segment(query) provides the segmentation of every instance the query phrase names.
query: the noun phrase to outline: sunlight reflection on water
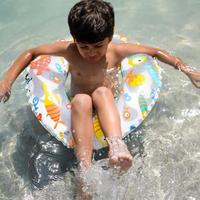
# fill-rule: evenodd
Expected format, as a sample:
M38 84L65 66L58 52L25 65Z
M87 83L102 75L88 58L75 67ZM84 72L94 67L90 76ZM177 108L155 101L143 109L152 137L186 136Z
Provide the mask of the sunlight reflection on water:
M130 150L135 156L134 164L127 174L120 177L113 175L112 170L106 170L101 167L106 165L107 160L102 160L95 162L87 177L89 186L88 191L97 200L103 199L116 200L167 199L184 200L199 199L200 193L200 136L199 132L200 102L199 92L184 75L177 71L174 71L164 64L160 64L163 68L163 86L156 106L144 122L133 135L131 135L127 142ZM49 156L48 159L57 159L56 164L65 159L66 151L60 147L54 152L57 142L53 143L50 137L37 122L27 105L22 76L17 81L12 91L12 96L8 103L0 106L1 115L0 120L0 167L0 199L6 200L10 199L14 200L51 199L59 200L64 199L72 199L74 188L74 179L73 172L68 172L61 178L48 185L42 190L31 193L30 184L30 174L35 172L28 163L35 158ZM132 2L131 0L125 1L112 1L116 9L116 30L125 33L128 37L138 41L163 48L181 57L192 66L199 67L200 60L199 55L200 47L199 14L200 4L198 0L169 1L155 0L153 2L144 0ZM66 14L75 1L66 1L62 0L58 3L46 1L31 1L20 0L16 3L12 0L0 2L0 37L2 38L0 46L0 69L1 75L16 56L25 49L38 44L51 41L66 35L66 28L61 24L66 22ZM49 145L48 153L44 150ZM65 168L67 164L60 166Z

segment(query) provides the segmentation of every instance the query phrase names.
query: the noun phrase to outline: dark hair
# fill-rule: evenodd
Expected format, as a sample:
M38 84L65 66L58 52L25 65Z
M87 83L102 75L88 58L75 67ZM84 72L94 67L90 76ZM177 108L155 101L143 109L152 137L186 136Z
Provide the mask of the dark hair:
M101 41L108 37L112 38L114 30L114 13L113 8L111 4L102 0L82 0L74 5L70 11L68 17L68 21L70 32L74 39L75 39L79 42L94 43Z

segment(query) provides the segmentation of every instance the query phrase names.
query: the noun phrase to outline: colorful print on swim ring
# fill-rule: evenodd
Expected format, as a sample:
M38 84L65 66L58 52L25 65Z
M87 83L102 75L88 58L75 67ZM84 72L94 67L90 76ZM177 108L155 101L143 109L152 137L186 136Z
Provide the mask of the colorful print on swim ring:
M55 137L65 145L70 148L74 148L75 144L72 131L71 130L71 117L70 100L66 94L66 88L65 83L67 79L69 65L68 61L61 57L47 55L43 55L38 57L32 62L27 70L26 80L25 80L28 99L33 112L44 127ZM118 98L116 98L116 104L119 114L120 114L123 137L129 134L134 134L133 130L138 127L147 116L155 104L161 85L161 80L160 69L156 62L152 57L145 54L137 54L124 58L121 64L122 80L124 80L123 84L122 93L119 93ZM101 128L97 115L94 115L93 119L94 135L93 143L94 149L100 149L107 146L104 134ZM122 42L119 36L114 37L114 41Z

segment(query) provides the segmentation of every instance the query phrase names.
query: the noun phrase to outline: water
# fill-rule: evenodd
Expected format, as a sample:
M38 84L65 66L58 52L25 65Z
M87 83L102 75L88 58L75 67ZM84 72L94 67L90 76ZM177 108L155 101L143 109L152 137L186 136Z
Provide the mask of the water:
M131 152L136 154L133 167L129 170L128 174L119 177L110 170L104 170L101 166L106 164L106 160L97 161L88 176L88 183L90 187L86 188L94 199L115 199L140 200L144 199L179 200L195 200L200 199L200 136L199 132L200 102L199 92L182 73L174 70L169 66L162 64L163 70L163 85L158 103L149 116L128 142ZM37 122L28 107L23 84L23 76L20 76L13 87L12 96L8 103L0 105L0 199L5 200L10 199L14 200L23 199L72 199L75 187L73 174L69 171L52 183L46 186L43 190L31 192L30 176L43 185L56 174L60 175L66 168L70 168L70 162L64 162L68 151L46 133ZM149 1L145 0L135 1L129 0L125 1L117 0L112 0L116 13L116 31L121 32L135 41L165 49L182 58L190 65L200 69L199 63L200 39L200 26L199 15L200 4L199 0L155 0ZM69 36L66 21L68 11L76 1L61 0L57 1L4 0L0 2L0 69L1 77L19 53L28 48L39 44L53 41L57 39ZM48 176L44 177L36 177L33 164L41 170L38 174L49 171ZM69 160L74 159L72 155Z

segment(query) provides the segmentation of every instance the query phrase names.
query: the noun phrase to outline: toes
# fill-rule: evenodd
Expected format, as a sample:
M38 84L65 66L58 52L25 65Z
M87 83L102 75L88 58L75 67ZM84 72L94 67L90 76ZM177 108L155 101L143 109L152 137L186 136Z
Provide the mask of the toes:
M118 161L118 157L114 155L114 156L111 157L109 161L109 163L112 167L113 166L117 165Z
M128 170L132 165L132 157L125 157L127 158L120 159L120 165L122 169L123 170Z
M131 167L133 158L132 157L125 144L122 139L116 138L107 138L110 150L109 153L109 164L115 168L120 169L120 171L126 171Z
M125 155L121 153L120 154L113 156L110 158L110 162L109 162L111 166L113 166L121 171L127 171L132 165L132 160L133 160L131 155Z

